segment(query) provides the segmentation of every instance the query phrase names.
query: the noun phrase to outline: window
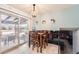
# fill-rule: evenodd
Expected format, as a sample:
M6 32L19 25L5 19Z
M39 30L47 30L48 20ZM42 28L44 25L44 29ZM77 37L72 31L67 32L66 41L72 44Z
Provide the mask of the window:
M28 34L28 19L18 17L6 14L2 13L0 15L1 19L0 17L0 52L4 51L15 46L16 46L25 42L27 42Z

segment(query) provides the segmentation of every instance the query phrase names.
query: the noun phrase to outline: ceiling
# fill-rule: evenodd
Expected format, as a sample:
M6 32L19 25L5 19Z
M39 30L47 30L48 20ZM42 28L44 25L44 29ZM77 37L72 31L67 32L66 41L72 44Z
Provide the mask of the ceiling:
M71 7L72 6L74 5L71 4L36 4L36 12L39 16L39 14L43 14L48 12L48 13L60 11L65 10ZM31 15L32 13L32 4L7 4L10 6L20 10Z

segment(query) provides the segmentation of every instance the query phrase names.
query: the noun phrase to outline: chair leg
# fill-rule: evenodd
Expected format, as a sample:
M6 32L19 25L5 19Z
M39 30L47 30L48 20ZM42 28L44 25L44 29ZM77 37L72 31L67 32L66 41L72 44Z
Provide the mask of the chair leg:
M29 38L29 49L30 47L30 36Z
M48 47L48 37L46 40L46 44Z
M38 42L36 42L37 52L39 52L39 49Z
M32 40L32 50L34 50L34 42Z
M42 38L40 34L40 53L42 53Z
M36 40L35 44L36 42L37 52L39 52L39 44L38 35L36 33Z
M34 44L32 47L32 50L34 50Z
M46 48L46 39L44 39L44 48Z

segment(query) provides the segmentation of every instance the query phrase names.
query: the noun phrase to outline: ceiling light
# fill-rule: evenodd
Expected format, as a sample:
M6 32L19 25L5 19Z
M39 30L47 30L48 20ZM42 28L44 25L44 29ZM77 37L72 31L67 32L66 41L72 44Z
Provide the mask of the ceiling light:
M32 17L36 17L36 4L33 4L32 16Z

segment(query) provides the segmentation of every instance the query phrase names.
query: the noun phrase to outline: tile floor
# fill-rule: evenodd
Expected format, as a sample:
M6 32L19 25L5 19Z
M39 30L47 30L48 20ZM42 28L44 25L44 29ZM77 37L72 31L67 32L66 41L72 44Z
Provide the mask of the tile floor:
M42 53L37 53L36 47L33 51L32 48L29 48L27 43L23 45L16 49L6 53L7 54L40 54ZM45 50L44 48L42 54L58 54L58 46L53 44L48 44L47 48Z

